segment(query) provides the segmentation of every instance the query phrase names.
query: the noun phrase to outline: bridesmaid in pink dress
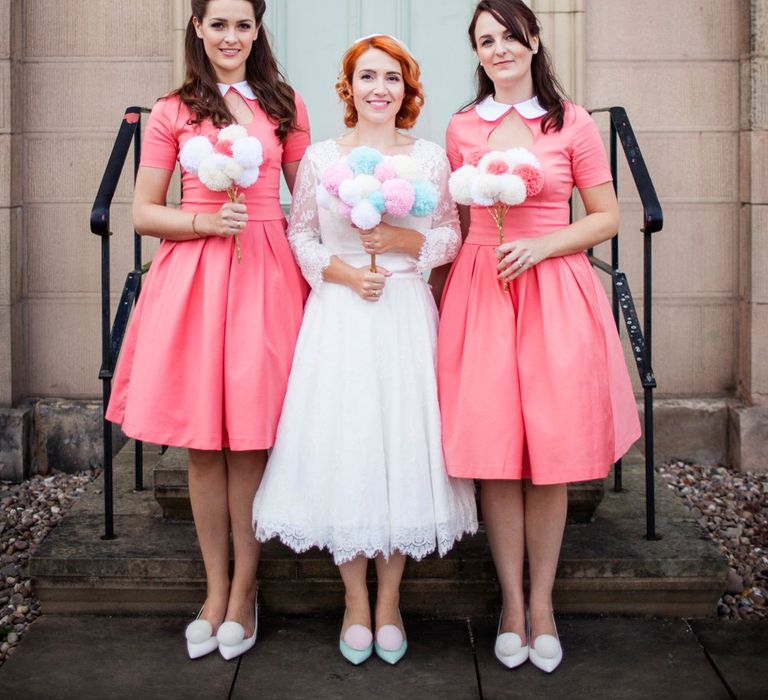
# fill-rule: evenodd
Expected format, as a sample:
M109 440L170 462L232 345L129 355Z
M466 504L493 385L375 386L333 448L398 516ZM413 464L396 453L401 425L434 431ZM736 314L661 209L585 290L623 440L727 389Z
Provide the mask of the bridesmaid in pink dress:
M281 77L261 23L266 7L263 0L193 0L186 36L186 79L180 88L156 103L147 125L133 208L134 226L140 234L162 238L128 331L119 361L107 417L132 437L150 442L189 448L189 494L207 576L207 599L197 619L186 629L188 652L192 659L218 649L225 658L232 658L253 646L256 634L256 575L260 546L252 534L251 507L277 427L307 290L285 237L286 224L279 202L280 171L292 189L299 162L309 143L308 119L303 103ZM165 205L168 188L181 148L192 136L206 136L231 123L238 123L261 142L264 158L257 181L230 204L226 192L211 192L191 173L182 168L183 200L180 210ZM229 536L231 527L235 564L231 581L229 573ZM235 253L235 233L241 249L241 264Z
M550 673L563 657L552 615L552 594L567 510L567 483L606 477L610 467L640 435L638 415L621 347L605 294L583 251L613 237L618 227L618 209L604 148L596 124L583 109L565 100L540 39L537 17L520 0L484 0L478 4L468 34L479 59L477 99L453 117L446 136L448 157L455 171L473 149L505 150L516 146L528 148L541 163L544 191L508 211L504 224L506 242L500 246L496 224L484 207L459 207L466 238L446 283L439 330L438 373L446 465L450 476L481 479L482 511L501 587L503 607L495 649L499 661L511 668L528 660ZM588 215L569 225L569 197L577 187ZM530 578L527 629L522 565L527 548Z

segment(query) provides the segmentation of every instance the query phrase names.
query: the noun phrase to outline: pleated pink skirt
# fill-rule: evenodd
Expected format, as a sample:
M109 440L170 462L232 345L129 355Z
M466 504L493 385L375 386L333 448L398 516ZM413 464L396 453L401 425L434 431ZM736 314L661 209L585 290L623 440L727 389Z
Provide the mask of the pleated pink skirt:
M287 243L284 220L250 221L239 236L243 263L237 264L233 240L216 237L180 242L163 241L154 258L127 333L118 362L107 419L120 425L128 436L149 442L205 450L254 450L272 447L284 398L307 290Z
M530 479L536 484L566 483L605 477L612 463L620 457L640 435L638 413L622 349L606 295L584 253L549 259L524 272L505 293L497 280L495 246L465 242L448 279L441 312L438 345L438 379L446 466L450 476L483 479Z

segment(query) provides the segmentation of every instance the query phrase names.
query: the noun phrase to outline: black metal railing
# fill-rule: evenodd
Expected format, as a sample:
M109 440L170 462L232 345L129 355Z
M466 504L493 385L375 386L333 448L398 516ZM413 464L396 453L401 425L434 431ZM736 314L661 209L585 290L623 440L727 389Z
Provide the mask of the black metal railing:
M620 328L620 313L623 317L644 394L644 427L646 506L646 539L658 539L655 526L655 493L653 407L653 391L657 386L652 367L652 235L663 228L663 213L652 181L626 112L623 106L589 110L593 113L608 113L610 120L610 164L615 190L618 196L618 142L622 146L643 210L643 224L641 228L644 237L643 256L643 322L641 327L626 275L619 270L619 235L614 236L611 242L611 262L607 263L594 255L594 251L588 251L589 258L594 267L610 275L612 282L612 309L617 328ZM614 490L622 491L622 465L620 460L614 466Z
M110 260L110 224L111 206L129 153L133 145L133 159L134 181L138 170L141 154L141 130L142 114L149 113L148 109L134 106L126 109L91 211L90 226L92 233L101 237L101 305L102 359L99 377L102 381L103 409L103 460L105 528L103 539L114 539L113 485L112 460L113 455L112 426L104 415L110 399L114 370L131 311L141 291L142 265L142 248L141 237L134 232L134 268L127 276L113 326L111 321ZM141 443L137 441L135 453L135 490L143 490L143 456Z

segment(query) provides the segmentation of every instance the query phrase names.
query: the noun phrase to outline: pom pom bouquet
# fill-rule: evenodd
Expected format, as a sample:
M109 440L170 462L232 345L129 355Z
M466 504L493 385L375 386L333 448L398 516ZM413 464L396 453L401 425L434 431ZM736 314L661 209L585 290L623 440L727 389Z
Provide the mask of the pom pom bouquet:
M520 205L529 197L540 193L544 183L539 163L535 156L527 149L519 147L503 151L489 151L482 149L474 149L467 154L461 167L452 173L449 182L449 189L452 197L458 204L482 206L487 208L497 225L500 245L504 242L503 222L510 207ZM505 281L504 290L508 290L508 285Z
M244 126L234 124L226 127L207 136L196 136L189 139L180 150L180 164L189 172L197 175L203 185L215 192L226 191L231 202L236 202L238 195L238 187L248 188L258 180L260 167L263 161L263 150L261 142L256 137L249 137ZM238 236L234 235L238 263L242 262Z
M438 194L433 184L424 177L420 164L413 158L405 155L385 156L375 149L367 147L358 147L323 172L316 193L318 205L351 222L359 229L370 230L377 226L385 214L395 218L402 218L407 216L422 217L431 215L437 206ZM375 255L371 255L371 270L376 271Z

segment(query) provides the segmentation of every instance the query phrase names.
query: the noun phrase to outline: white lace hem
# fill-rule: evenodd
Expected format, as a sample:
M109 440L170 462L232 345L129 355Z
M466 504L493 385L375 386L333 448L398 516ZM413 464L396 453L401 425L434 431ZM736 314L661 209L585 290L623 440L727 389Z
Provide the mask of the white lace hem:
M303 553L314 547L328 550L333 556L335 565L346 563L361 555L370 559L382 554L387 560L393 553L401 553L417 561L437 551L442 558L466 534L475 534L478 528L477 521L472 519L462 523L444 523L429 527L415 528L389 533L382 531L364 531L358 528L343 529L328 527L319 532L310 532L289 524L267 523L254 523L255 537L262 542L275 538L297 553Z

